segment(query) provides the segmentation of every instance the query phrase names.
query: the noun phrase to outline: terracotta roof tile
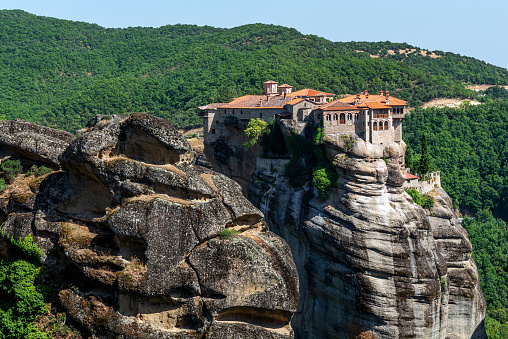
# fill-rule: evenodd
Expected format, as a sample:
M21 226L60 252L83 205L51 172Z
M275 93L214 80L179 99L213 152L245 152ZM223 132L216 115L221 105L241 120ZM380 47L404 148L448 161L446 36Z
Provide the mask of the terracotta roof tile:
M366 96L364 94L360 94L360 99L362 104L366 102L377 102L379 103L386 104L386 96L382 95L377 95L369 94L368 97L368 101L366 100ZM390 96L389 101L387 105L392 106L402 106L407 104L407 102L403 100ZM357 95L353 95L340 99L339 100L346 103L353 104L355 100L356 96Z
M278 84L278 82L271 80L264 82L264 84Z
M322 94L326 96L335 96L333 95L335 94L318 91L311 89L305 88L307 89L304 89L287 94L287 96L297 97L298 96L317 96L320 94Z
M256 95L249 95L237 98L230 103L225 105L221 106L221 108L282 108L285 104L293 99L281 96L276 96Z
M334 100L334 101L327 103L320 107L320 109L325 110L357 110L357 108L355 106L342 102L338 100Z
M404 173L404 176L406 180L419 179L419 177L411 174L409 173Z
M282 88L292 88L294 87L288 84L284 84L277 87Z
M306 100L302 98L295 98L297 99L293 99L286 103L289 105L294 105L300 102Z

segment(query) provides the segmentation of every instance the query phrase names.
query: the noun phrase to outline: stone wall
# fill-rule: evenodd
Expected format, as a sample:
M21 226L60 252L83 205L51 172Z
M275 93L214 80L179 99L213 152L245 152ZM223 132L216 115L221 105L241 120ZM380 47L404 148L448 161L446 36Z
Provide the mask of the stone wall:
M409 189L413 188L417 190L421 195L426 194L436 189L441 188L440 171L436 171L438 172L433 172L426 175L426 180L418 180L406 181L403 186L405 189Z

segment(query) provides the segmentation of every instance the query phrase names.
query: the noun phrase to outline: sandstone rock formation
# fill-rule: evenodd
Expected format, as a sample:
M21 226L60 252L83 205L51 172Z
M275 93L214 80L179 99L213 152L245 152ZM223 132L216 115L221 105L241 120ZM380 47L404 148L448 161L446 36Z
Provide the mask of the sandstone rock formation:
M339 178L337 187L326 201L318 198L316 190L307 185L299 189L292 188L284 176L258 170L251 179L248 192L250 200L261 209L271 230L283 237L291 248L300 278L300 304L292 323L297 338L486 338L483 322L485 314L485 304L479 285L477 269L471 257L472 248L465 231L455 217L450 199L441 188L433 192L435 204L431 212L416 205L402 187L404 179L400 170L406 145L391 144L383 151L369 143L357 140L352 147L338 138L326 144L329 159L335 163ZM209 157L215 153L212 145L205 145ZM229 162L253 162L252 159L234 159ZM240 145L222 145L234 150ZM232 177L241 176L243 172L236 172Z
M116 116L109 120L100 120L93 126L81 131L80 136L69 144L59 159L62 170L48 175L40 182L31 186L30 198L13 202L9 191L4 193L1 208L6 219L3 231L16 238L31 234L43 250L47 275L46 282L55 285L61 305L69 315L95 337L152 338L293 338L290 321L298 303L298 276L288 245L280 238L268 230L262 215L242 194L239 185L223 175L192 164L194 155L185 139L167 121L144 114L133 114L129 119Z
M50 128L37 125L21 119L9 121L0 121L0 158L13 155L19 156L36 161L44 163L55 168L59 167L59 163L58 158L63 152L68 145L75 138L72 134Z

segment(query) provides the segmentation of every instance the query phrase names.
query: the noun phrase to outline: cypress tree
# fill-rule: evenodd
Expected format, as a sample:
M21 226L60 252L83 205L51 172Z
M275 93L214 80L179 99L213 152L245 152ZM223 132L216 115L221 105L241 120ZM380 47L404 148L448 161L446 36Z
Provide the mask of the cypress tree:
M428 173L432 171L432 160L428 152L426 135L423 132L421 139L421 154L420 161L418 166L418 170L421 176L425 176Z

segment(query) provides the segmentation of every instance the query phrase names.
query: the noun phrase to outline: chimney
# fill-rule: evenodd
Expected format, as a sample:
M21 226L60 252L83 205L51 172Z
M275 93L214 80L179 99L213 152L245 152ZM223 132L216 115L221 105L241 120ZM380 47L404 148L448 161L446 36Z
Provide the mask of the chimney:
M354 101L354 106L358 106L356 105L360 104L361 100L360 97L360 93L358 93L355 98Z
M379 92L380 97L381 96L383 96L383 92L381 89Z
M363 91L365 92L366 101L368 101L369 95L369 94L367 90Z
M386 103L387 105L389 102L389 98L390 92L388 91L386 91L386 101L385 99Z

